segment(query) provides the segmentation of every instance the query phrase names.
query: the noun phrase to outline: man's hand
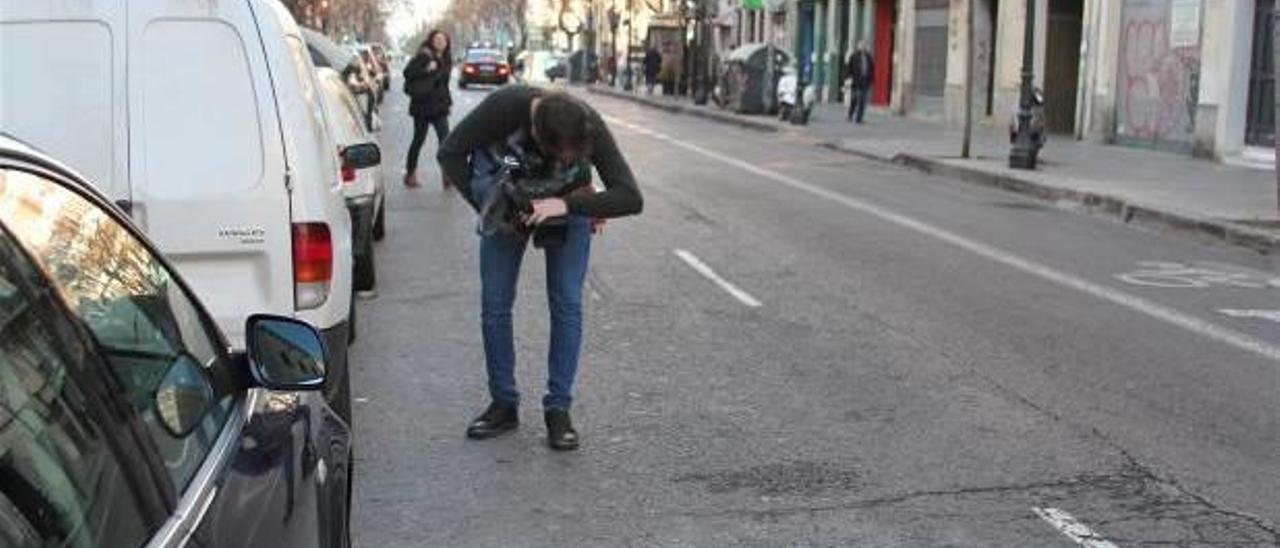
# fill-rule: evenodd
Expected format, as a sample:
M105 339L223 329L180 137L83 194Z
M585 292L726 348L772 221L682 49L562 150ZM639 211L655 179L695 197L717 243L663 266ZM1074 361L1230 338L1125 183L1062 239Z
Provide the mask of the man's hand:
M566 203L563 199L557 198L544 199L534 200L530 203L533 211L526 217L526 224L533 226L538 225L550 218L561 217L568 214L568 208Z

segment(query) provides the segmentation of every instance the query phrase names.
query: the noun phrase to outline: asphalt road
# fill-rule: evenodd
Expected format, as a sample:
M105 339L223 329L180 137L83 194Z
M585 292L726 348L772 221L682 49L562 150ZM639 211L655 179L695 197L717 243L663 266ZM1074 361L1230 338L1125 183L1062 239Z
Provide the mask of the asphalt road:
M546 449L540 411L548 326L540 251L527 257L516 314L523 425L515 434L482 443L463 439L466 423L487 404L479 329L479 290L474 216L460 198L439 188L433 135L423 153L425 188L409 191L398 183L411 130L403 100L395 93L384 108L389 205L388 238L378 250L379 297L360 302L361 334L352 356L357 444L355 529L357 546L1139 546L1272 546L1280 544L1280 317L1280 283L1274 259L1154 232L1003 193L852 158L770 136L591 96L631 161L647 200L643 216L612 221L593 244L584 350L574 415L585 444L577 454ZM458 116L484 97L484 89L456 92Z

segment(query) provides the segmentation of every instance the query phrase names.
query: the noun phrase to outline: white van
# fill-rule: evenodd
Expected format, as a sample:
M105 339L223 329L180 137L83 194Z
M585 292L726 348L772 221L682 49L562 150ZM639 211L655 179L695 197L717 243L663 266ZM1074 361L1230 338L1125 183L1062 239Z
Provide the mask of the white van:
M341 178L353 229L354 283L357 294L373 291L376 287L375 240L381 240L385 234L385 185L381 165L369 165L380 163L381 154L375 137L365 131L361 118L361 109L338 73L330 68L318 68L317 77L329 117L330 132L340 148L344 150ZM367 160L363 162L351 161L360 158ZM356 165L370 166L357 169Z
M127 210L202 297L233 347L244 348L244 327L248 314L263 312L294 316L321 328L332 355L327 392L342 416L350 417L346 352L351 332L351 228L340 185L336 149L327 130L313 68L298 29L287 10L275 0L81 0L0 2L0 129L62 159L100 185L105 195Z
M367 130L363 121L364 111L339 71L347 63L357 61L355 57L320 33L306 28L301 30L316 70L316 75L327 114L330 133L340 149L344 150L341 178L353 225L354 283L357 295L368 294L376 288L375 241L381 241L385 235L385 185L381 165L357 168L352 160L354 156L377 156L380 165L381 155L376 136Z

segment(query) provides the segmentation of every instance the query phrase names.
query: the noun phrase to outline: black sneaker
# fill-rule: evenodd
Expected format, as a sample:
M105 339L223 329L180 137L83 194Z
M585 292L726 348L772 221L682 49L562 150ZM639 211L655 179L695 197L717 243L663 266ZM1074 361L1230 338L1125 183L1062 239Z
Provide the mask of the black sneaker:
M572 425L571 419L568 411L560 409L550 409L545 411L544 416L548 434L548 443L553 450L562 451L570 451L579 449L579 437Z
M487 439L518 428L518 408L512 405L493 402L484 412L472 421L466 432L467 437L471 439Z

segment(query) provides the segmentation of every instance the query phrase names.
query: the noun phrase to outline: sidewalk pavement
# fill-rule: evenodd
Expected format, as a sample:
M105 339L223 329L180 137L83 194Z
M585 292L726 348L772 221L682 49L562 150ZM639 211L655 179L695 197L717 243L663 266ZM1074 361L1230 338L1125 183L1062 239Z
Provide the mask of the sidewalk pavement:
M1170 228L1236 244L1264 253L1280 251L1280 212L1277 207L1277 185L1275 171L1227 165L1162 151L1078 141L1065 136L1051 136L1040 156L1040 168L1034 171L1007 168L1009 145L1007 129L978 124L973 132L972 159L960 159L962 130L943 127L942 123L901 117L871 110L863 125L847 123L844 105L825 103L816 107L809 126L793 126L771 117L737 115L710 105L697 107L684 98L639 95L601 86L588 87L590 92L633 101L672 112L693 115L760 131L791 133L816 145L857 156L909 166L930 173L1031 195L1048 201L1080 204L1094 211L1115 215L1126 221L1164 229Z

